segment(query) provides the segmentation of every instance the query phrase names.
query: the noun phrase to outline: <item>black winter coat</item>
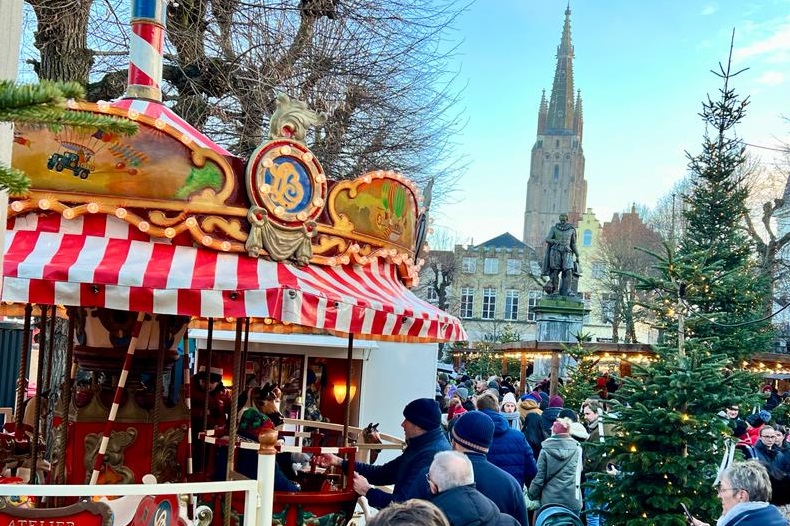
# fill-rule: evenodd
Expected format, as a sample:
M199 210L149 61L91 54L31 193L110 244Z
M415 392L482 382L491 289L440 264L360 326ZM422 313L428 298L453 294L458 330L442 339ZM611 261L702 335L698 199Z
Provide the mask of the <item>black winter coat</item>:
M470 485L449 489L433 497L432 501L445 515L452 526L519 526L518 521L510 515L500 512L494 502L475 489L474 485Z

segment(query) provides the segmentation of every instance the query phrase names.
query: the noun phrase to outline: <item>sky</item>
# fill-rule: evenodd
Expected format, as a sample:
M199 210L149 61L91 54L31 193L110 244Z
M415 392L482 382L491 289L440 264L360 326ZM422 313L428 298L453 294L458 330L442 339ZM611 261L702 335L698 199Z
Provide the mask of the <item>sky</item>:
M575 88L581 90L584 114L583 149L586 157L587 205L602 223L636 203L651 207L686 174L686 153L699 154L705 127L699 115L708 94L716 101L722 84L712 72L727 61L733 28L735 32L733 70L750 68L733 79L732 86L738 95L751 98L745 119L735 130L747 143L775 149L790 141L790 0L664 0L657 2L626 0L574 0L570 1ZM433 207L434 248L450 248L436 245L452 242L478 244L508 231L521 240L531 149L536 139L537 115L542 90L550 94L567 2L563 0L477 0L457 21L451 38L459 38L457 86L465 86L461 102L468 122L456 140L459 153L466 155L470 167L448 200ZM772 166L778 154L768 149L749 147L750 152Z

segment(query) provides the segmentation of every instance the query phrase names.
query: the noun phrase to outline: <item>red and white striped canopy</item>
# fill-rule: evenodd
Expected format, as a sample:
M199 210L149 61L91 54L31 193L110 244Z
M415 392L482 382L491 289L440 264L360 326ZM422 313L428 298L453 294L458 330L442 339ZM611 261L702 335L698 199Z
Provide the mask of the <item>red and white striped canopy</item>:
M2 300L8 302L101 307L123 310L205 317L269 317L283 322L372 338L418 341L457 341L467 339L459 320L417 297L402 285L393 266L385 263L364 266L354 265L327 267L312 265L301 267L206 249L116 237L94 236L82 234L36 230L11 230L6 232Z
M162 103L154 101L129 98L127 99L120 99L112 104L111 106L144 115L155 120L160 120L174 128L182 134L182 140L190 141L203 148L211 149L221 155L228 157L232 157L233 155L197 130Z

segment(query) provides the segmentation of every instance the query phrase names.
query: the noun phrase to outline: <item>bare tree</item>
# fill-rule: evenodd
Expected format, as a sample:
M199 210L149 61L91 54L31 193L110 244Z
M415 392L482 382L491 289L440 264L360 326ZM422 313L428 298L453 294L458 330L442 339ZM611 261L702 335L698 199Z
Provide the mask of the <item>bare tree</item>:
M775 305L786 305L790 299L790 261L785 249L790 243L790 205L786 201L787 196L784 189L788 182L788 170L778 167L773 170L755 170L750 179L750 201L753 205L745 216L745 228L754 244L761 272L771 282L771 295L766 299L765 310L766 315L771 313ZM762 207L754 206L754 203L761 203Z
M683 214L684 204L684 196L690 192L691 184L689 177L687 176L674 184L671 191L660 198L647 217L647 223L652 230L660 235L662 239L674 247L675 242L681 238L685 229L685 219Z
M312 148L331 178L351 178L371 169L394 169L421 183L435 176L434 201L438 203L464 169L464 160L453 155L452 137L463 125L457 105L456 73L448 69L455 50L450 29L467 4L444 0L272 0L264 2L241 2L237 0L181 0L168 3L168 41L164 64L164 98L188 122L239 155L246 156L263 141L277 93L284 92L329 115L327 122L310 137ZM122 95L127 68L129 1L29 0L39 24L34 43L40 57L29 57L42 78L69 78L88 84L89 99L110 99Z
M605 321L612 324L612 338L614 342L622 341L629 343L637 343L636 324L644 319L647 313L640 305L644 304L644 292L636 290L636 284L632 274L648 274L654 259L649 254L637 247L653 251L660 247L661 237L644 223L633 207L630 213L616 214L611 221L603 225L598 253L593 265L604 269L604 275L597 281L598 293L602 303L601 308ZM622 324L624 332L621 339L620 330Z

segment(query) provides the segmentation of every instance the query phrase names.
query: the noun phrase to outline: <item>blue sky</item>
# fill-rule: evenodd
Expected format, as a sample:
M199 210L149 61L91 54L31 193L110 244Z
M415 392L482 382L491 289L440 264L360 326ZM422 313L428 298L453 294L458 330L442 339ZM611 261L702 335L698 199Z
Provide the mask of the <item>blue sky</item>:
M710 72L727 59L732 32L735 28L734 69L750 68L735 78L733 86L739 95L751 97L746 119L736 130L747 143L777 148L790 137L790 93L790 0L728 0L724 1L664 0L655 3L629 0L572 0L571 28L575 51L574 68L575 87L581 90L585 122L583 144L586 159L587 205L602 223L635 202L651 206L685 174L687 161L684 152L699 153L704 129L698 114L708 93L715 100L722 82ZM550 93L566 5L564 0L477 0L458 21L453 36L462 40L458 55L459 83L466 84L463 99L468 122L457 142L472 164L449 202L433 207L434 227L457 242L477 244L507 231L521 239L530 153L536 137L537 113L542 89ZM751 148L765 161L773 159L775 152Z

